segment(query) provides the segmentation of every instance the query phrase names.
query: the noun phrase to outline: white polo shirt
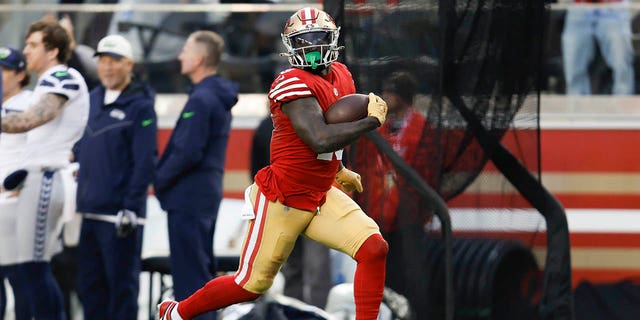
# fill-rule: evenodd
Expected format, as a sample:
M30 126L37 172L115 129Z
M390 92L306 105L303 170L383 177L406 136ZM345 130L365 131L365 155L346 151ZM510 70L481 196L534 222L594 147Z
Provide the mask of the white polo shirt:
M32 100L34 104L38 102L44 94L52 93L62 95L68 98L60 115L48 122L27 132L27 146L25 153L26 167L38 167L63 168L68 165L72 147L83 136L89 113L89 92L84 79L78 71L63 65L59 65L49 69L40 77L34 90Z
M0 136L0 184L7 175L24 166L23 153L26 147L27 135L26 133L18 133L14 134L8 133L2 133ZM2 106L2 116L14 113L20 113L25 111L32 102L31 97L33 92L29 90L24 90L5 101Z

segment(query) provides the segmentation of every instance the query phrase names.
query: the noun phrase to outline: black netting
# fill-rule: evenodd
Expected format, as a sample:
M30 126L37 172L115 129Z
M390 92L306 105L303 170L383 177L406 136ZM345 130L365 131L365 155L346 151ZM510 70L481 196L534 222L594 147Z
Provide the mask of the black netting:
M522 108L527 108L530 115L526 121L527 132L520 130L516 135L520 149L514 152L537 176L538 172L538 134L536 127L538 99L535 86L539 56L538 39L516 40L540 35L530 20L535 19L523 4L516 6L510 1L468 1L458 5L452 54L445 62L450 64L447 75L441 74L444 67L438 54L443 36L437 1L402 1L400 6L347 6L343 31L346 44L346 57L361 92L380 92L385 79L397 70L407 70L417 78L419 85L415 105L428 119L421 132L421 147L427 149L414 156L423 158L420 170L447 201L462 192L478 175L488 160L464 118L446 96L450 91L458 96L494 136L500 138L512 127L515 114Z
M438 319L444 316L442 279L444 258L438 219L433 217L436 206L407 175L416 174L440 195L450 208L465 208L463 215L451 210L455 240L453 244L453 270L466 276L454 275L456 319L530 319L544 318L549 311L535 302L533 296L551 290L547 280L541 285L537 262L531 254L531 248L545 236L543 215L534 210L549 204L543 200L538 205L526 190L540 187L539 122L539 72L541 65L545 7L540 0L469 0L463 1L407 0L388 5L386 1L345 1L344 12L328 12L339 17L345 49L344 57L354 76L359 92L381 92L386 83L399 72L410 73L417 81L413 109L396 115L390 111L388 123L377 131L414 172L399 169L373 139L362 138L349 148L349 165L362 175L366 192L354 195L364 210L377 221L390 245L387 286L408 297L418 319ZM477 289L493 285L510 290L489 292ZM490 262L490 256L497 252L507 260ZM507 259L524 256L528 263L516 263ZM515 307L501 306L508 299L518 300ZM502 276L485 273L500 270ZM570 271L561 274L570 280ZM511 245L513 240L525 247ZM497 238L510 243L493 242Z

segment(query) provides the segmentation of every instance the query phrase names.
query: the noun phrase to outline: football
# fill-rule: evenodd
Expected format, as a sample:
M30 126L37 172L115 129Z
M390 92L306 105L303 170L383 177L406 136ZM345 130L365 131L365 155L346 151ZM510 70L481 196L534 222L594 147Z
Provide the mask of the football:
M367 116L368 112L367 108L369 100L368 95L355 93L347 95L339 99L332 105L329 108L324 114L326 123L331 124L356 121L362 119Z

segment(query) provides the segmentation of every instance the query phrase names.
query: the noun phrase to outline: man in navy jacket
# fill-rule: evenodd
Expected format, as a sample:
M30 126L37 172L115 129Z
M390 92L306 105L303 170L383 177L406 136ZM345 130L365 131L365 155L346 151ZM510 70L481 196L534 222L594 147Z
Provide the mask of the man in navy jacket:
M155 91L147 85L132 79L133 57L131 46L126 39L118 35L110 35L101 40L96 51L99 77L101 84L91 91L89 120L83 137L76 146L76 158L79 163L77 198L77 211L84 215L78 248L78 293L83 305L84 319L137 319L138 309L139 274L141 269L142 226L146 212L147 190L153 180L154 168L157 158L157 119L154 109Z
M238 85L217 75L217 70L224 44L223 40L218 34L208 31L197 31L190 35L178 58L181 62L181 73L187 75L194 85L187 102L178 119L167 146L157 166L154 186L156 195L163 209L168 212L168 225L171 256L170 259L174 292L176 299L183 299L212 279L212 271L216 268L213 250L213 238L218 211L223 194L223 186L222 182L226 152L232 118L230 110L237 103ZM215 319L215 312L198 320Z

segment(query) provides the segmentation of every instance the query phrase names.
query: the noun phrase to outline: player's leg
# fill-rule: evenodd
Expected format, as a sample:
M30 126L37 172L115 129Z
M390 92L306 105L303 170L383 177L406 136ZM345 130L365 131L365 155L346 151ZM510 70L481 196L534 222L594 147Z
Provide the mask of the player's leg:
M10 285L13 292L14 300L14 304L15 320L32 320L31 309L32 302L28 292L28 288L24 285L24 281L21 282L16 280L16 269L15 265L1 267L5 270L5 275Z
M159 313L160 319L190 319L202 313L222 308L237 303L254 300L267 290L271 286L276 275L283 263L289 255L297 237L313 217L314 213L287 207L279 202L270 202L259 192L257 187L253 184L250 197L256 217L250 221L243 244L238 271L233 275L224 276L213 279L189 297L178 304L167 302L162 304Z
M66 316L64 310L62 294L54 277L48 262L26 262L15 265L15 282L18 283L18 287L24 287L30 298L30 309L33 319L43 319L66 320Z
M304 281L303 274L305 266L303 260L304 256L303 237L296 242L292 251L286 262L284 264L281 270L285 280L284 293L286 296L295 298L304 301Z
M18 236L17 221L18 196L8 191L0 192L0 266L9 266L14 264L18 261L16 240ZM0 183L2 182L0 178Z
M5 266L13 263L12 259L15 254L14 252L15 246L13 243L15 235L15 211L17 200L17 198L8 198L10 192L0 192L0 319L4 319L5 309L6 309L7 297L5 292L4 279L8 276L5 271Z
M18 235L16 241L18 263L16 267L17 278L23 281L32 302L32 316L37 319L65 319L64 305L60 289L53 275L49 262L57 247L60 228L60 221L64 199L64 190L59 172L52 171L30 170L23 187L20 191L17 207L16 226Z
M304 233L310 238L349 255L357 261L357 266L354 281L354 295L356 306L356 320L372 320L377 319L384 288L385 274L385 265L388 248L387 242L383 238L376 223L362 211L356 203L340 190L333 188L327 193L327 201L320 209L319 214L315 216Z

